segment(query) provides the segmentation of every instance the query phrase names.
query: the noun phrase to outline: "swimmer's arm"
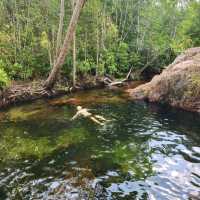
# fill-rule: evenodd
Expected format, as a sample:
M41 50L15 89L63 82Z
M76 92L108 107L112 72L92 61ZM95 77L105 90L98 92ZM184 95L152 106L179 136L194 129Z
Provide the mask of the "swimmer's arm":
M78 112L70 119L73 120L74 120L80 116L80 113Z

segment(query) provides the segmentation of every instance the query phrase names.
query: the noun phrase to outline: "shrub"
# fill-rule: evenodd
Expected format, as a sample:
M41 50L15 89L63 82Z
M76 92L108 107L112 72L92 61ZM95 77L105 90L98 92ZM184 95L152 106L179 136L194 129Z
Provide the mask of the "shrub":
M5 88L3 87L8 86L9 82L9 79L7 73L3 70L5 69L0 68L0 89Z

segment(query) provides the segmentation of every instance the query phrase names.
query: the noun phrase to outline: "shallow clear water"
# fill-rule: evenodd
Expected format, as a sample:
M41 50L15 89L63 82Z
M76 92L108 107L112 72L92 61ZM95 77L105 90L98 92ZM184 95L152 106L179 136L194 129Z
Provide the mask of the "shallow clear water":
M73 96L38 102L16 107L0 113L0 199L22 199L47 200L54 199L58 200L71 199L95 199L110 200L114 199L121 200L144 199L161 200L198 199L200 195L200 115L194 114L161 106L134 102L127 99L123 92L99 90L79 93ZM103 126L96 125L90 120L81 118L74 121L69 121L76 111L76 105L81 105L90 109L94 113L99 114L110 120Z

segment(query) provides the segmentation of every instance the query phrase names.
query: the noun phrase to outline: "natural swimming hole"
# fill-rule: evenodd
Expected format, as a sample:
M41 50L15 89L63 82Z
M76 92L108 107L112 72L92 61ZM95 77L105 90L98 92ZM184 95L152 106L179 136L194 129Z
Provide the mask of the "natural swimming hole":
M131 101L120 91L97 90L95 91L80 92L76 94L46 101L42 100L36 102L14 107L0 113L0 199L35 199L49 200L58 199L94 199L111 200L154 199L163 200L199 198L200 184L200 120L199 115L159 105ZM71 117L75 114L77 104L90 109L93 113L102 115L111 121L102 126L98 125L87 119L81 118L71 121ZM62 103L71 98L75 99L69 103Z

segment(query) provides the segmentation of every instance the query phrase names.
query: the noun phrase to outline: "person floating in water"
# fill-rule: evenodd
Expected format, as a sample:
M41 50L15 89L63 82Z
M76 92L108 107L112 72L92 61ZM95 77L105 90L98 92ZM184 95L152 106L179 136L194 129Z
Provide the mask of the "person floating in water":
M86 118L89 118L94 122L100 125L104 125L104 122L109 121L107 120L103 117L99 115L94 115L88 111L90 110L86 108L82 108L81 106L77 106L77 113L73 116L71 120L74 120L79 117L82 116Z

